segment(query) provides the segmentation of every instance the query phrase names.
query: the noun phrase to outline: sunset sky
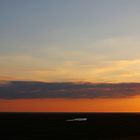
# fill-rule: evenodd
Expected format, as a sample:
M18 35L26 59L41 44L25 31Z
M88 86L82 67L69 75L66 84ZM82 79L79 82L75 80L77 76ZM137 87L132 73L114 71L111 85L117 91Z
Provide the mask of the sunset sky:
M121 85L118 90L117 83L140 83L140 0L0 0L0 111L4 112L11 111L25 111L34 112L39 111L44 112L62 112L60 111L71 112L75 111L78 112L130 112L140 112L140 84L136 87L132 84L128 84L128 90ZM59 83L63 84L68 83L78 84L81 88L76 91L75 86L70 87L71 94L64 85L57 97L45 95L44 94L51 91L46 91L49 86L47 83ZM46 83L46 88L36 89L36 84L25 92L28 81L31 81L33 84L37 82ZM85 87L86 83L95 83L97 87L103 85L100 83L108 83L106 87L95 90L95 87L90 87L91 89L89 94L89 87ZM98 90L108 91L106 98L102 98L99 94ZM42 96L34 97L34 89L35 91ZM114 87L112 91L109 83L114 83ZM117 94L118 91L119 96L112 98L112 94ZM20 97L17 95L21 93L22 89L24 96ZM59 95L62 92L66 91L64 97ZM21 84L24 88L20 87L20 81L24 81L26 82ZM70 98L73 94L79 97L77 98ZM55 86L57 90L51 94L55 95L58 90ZM129 88L131 91L131 97L129 94ZM17 83L13 83L13 81L18 81ZM95 97L96 93L99 97ZM25 98L27 95L30 98ZM84 91L82 88L84 84ZM31 92L33 96L30 96Z

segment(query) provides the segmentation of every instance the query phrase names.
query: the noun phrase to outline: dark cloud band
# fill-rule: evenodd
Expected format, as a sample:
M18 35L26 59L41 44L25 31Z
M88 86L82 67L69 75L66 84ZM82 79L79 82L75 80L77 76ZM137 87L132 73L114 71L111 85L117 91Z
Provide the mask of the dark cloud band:
M71 98L75 99L82 98L123 98L138 95L140 94L140 83L123 83L113 84L109 83L103 84L83 83L49 83L37 82L17 81L13 81L6 84L1 84L0 87L0 99L24 99L43 98L66 98L70 99Z

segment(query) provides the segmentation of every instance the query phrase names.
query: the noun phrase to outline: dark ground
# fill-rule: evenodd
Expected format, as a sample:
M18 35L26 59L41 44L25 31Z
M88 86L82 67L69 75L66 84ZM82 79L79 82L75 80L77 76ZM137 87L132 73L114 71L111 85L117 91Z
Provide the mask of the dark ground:
M42 140L64 140L118 140L140 140L140 114L136 113L130 114L132 113L76 113L0 113L0 139L3 140L7 139L10 140L31 140L35 139ZM69 122L65 121L68 119L78 118L82 118L80 117L87 118L87 122Z

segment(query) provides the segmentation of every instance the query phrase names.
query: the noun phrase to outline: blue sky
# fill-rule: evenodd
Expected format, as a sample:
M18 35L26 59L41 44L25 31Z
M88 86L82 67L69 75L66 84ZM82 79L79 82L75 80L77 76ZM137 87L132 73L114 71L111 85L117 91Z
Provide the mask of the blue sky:
M0 68L1 66L0 75L0 79L25 80L54 81L79 81L102 82L125 82L130 81L138 82L140 77L139 69L140 59L139 53L140 49L140 8L140 0L69 0L27 0L0 0Z

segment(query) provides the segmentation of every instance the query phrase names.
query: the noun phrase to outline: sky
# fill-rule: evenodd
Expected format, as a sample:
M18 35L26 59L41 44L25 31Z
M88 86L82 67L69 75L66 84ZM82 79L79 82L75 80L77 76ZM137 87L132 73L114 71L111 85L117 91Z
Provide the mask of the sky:
M18 105L19 100L22 100L24 106L28 102L42 102L44 106L44 100L49 100L49 105L60 104L56 102L61 102L62 106L66 103L68 108L62 109L63 108L58 109L51 107L53 109L48 109L44 107L44 111L63 111L74 110L74 106L69 109L72 103L79 107L77 110L82 111L86 111L80 107L80 101L88 103L90 99L86 97L81 99L76 99L76 100L60 98L54 99L43 97L43 99L19 99L3 99L1 95L6 94L1 89L3 85L8 84L12 81L34 81L54 83L63 83L67 82L78 83L101 83L139 83L140 81L140 32L140 0L69 0L11 0L0 0L0 77L1 91L0 96L2 107L0 111L10 111L11 104L15 104ZM109 106L113 105L117 112L122 107L118 107L118 99L110 99L109 97L106 99L92 99L91 102L95 102L100 105L107 102ZM125 109L122 111L140 111L136 106L131 108L126 102L130 101L132 97L128 99L124 98L119 99L124 101L123 105ZM91 105L88 110L91 111L113 111L107 105L105 109L97 109L99 108L93 109ZM43 107L38 107L38 109L34 106L30 111L35 110L38 111ZM29 111L21 107L18 111ZM136 95L136 99L132 99L132 101L136 100L139 101L139 99Z

